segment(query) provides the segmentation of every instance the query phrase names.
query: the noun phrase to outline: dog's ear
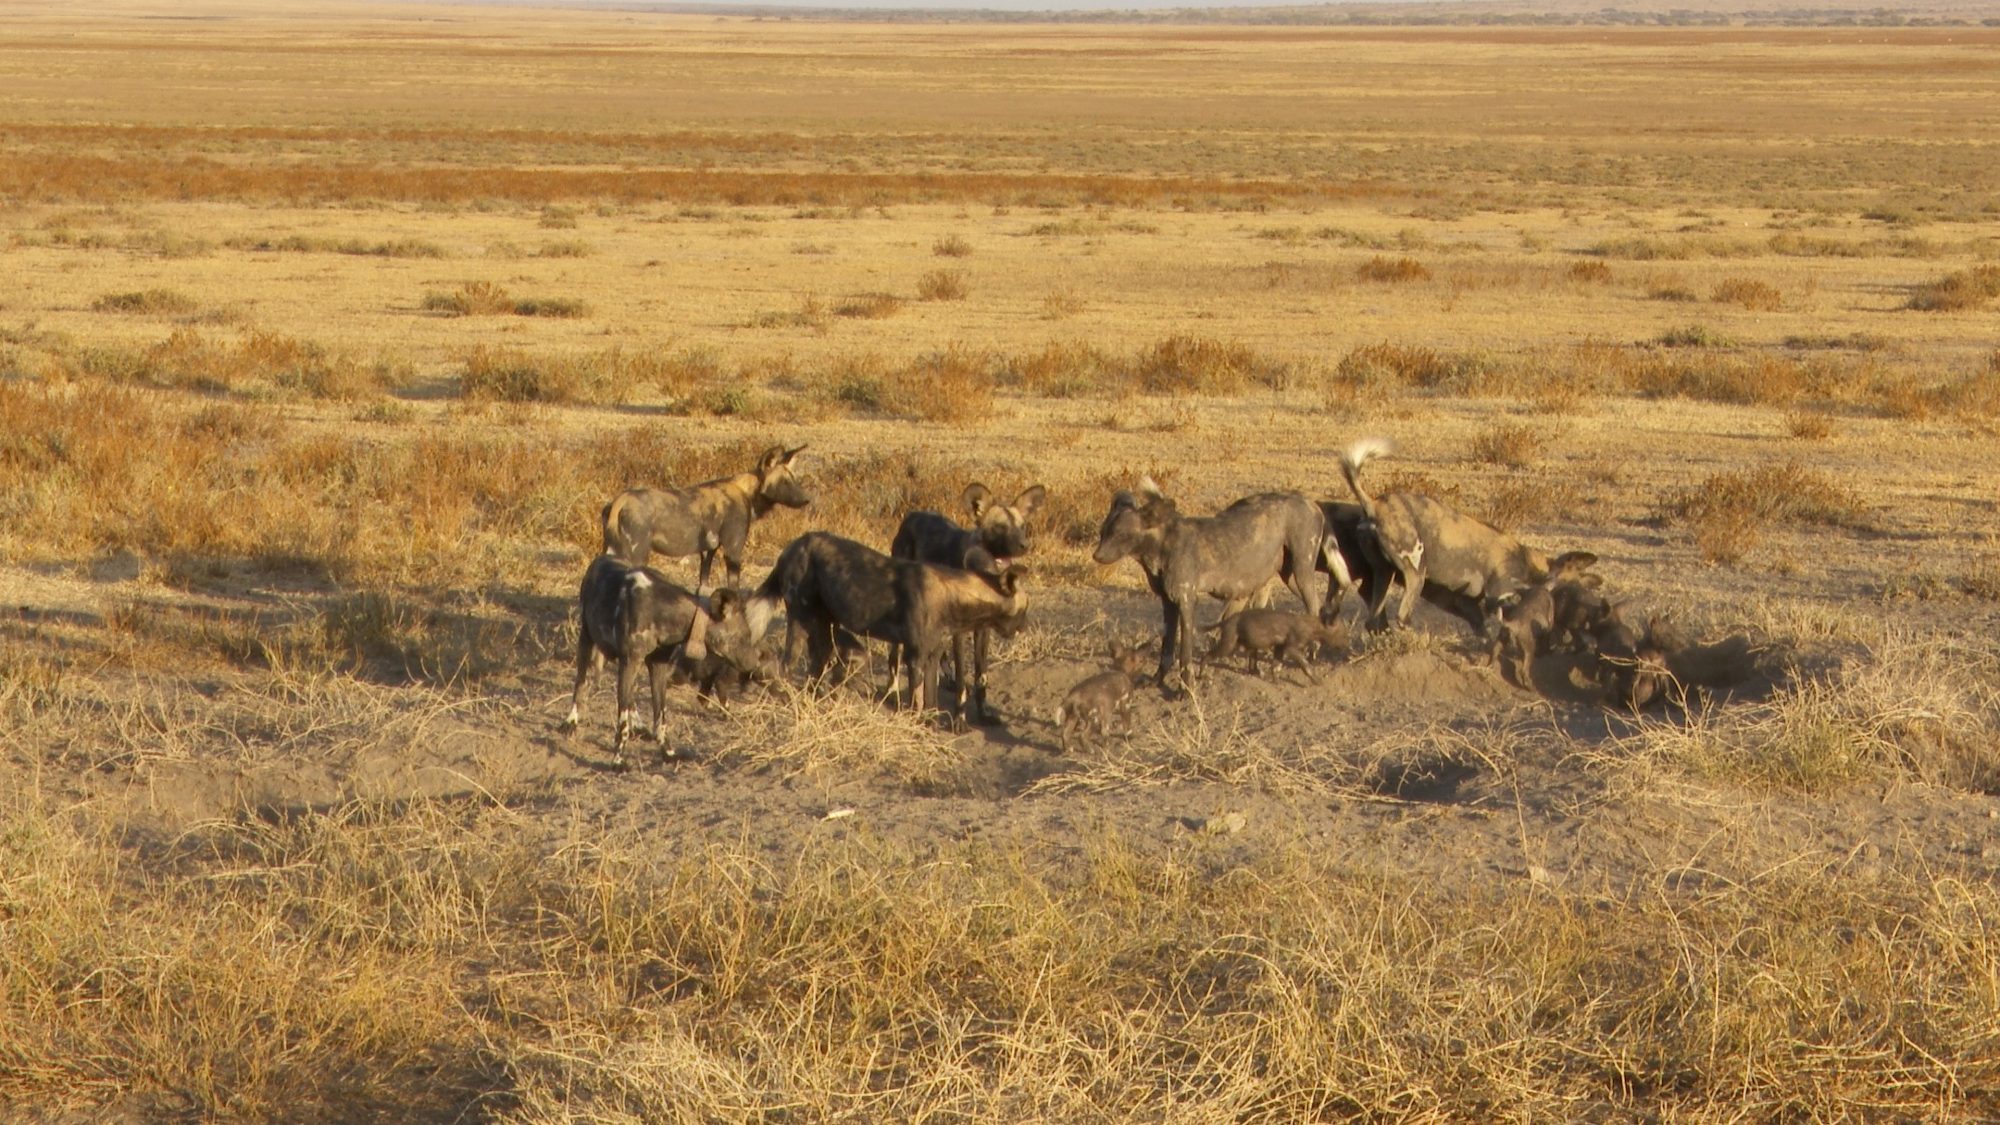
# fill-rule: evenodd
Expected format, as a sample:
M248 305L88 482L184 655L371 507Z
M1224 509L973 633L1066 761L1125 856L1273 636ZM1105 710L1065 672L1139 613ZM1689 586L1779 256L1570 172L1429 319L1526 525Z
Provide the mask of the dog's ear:
M1550 565L1551 575L1562 575L1582 571L1598 562L1598 557L1593 553L1585 551L1572 551L1557 556Z
M971 513L975 522L982 520L992 504L992 493L983 483L973 482L967 486L963 494L963 502Z
M1166 496L1155 480L1149 474L1142 477L1138 484L1138 493L1150 500L1165 500Z
M761 474L767 474L787 460L787 454L782 446L773 446L764 452L757 463L756 471Z
M1013 506L1019 509L1022 517L1026 518L1039 508L1044 502L1046 498L1046 489L1043 485L1037 484L1026 489L1016 497Z
M1112 511L1117 511L1127 509L1136 508L1139 503L1137 495L1129 490L1120 490L1114 494L1112 501Z
M1604 580L1602 574L1591 573L1580 576L1576 581L1581 585L1592 590L1596 590L1602 587Z
M742 595L735 589L726 586L712 593L709 600L709 612L718 624L727 621L732 614L741 615L743 611Z
M803 445L795 447L784 452L782 459L784 463L788 465L801 453L809 446Z

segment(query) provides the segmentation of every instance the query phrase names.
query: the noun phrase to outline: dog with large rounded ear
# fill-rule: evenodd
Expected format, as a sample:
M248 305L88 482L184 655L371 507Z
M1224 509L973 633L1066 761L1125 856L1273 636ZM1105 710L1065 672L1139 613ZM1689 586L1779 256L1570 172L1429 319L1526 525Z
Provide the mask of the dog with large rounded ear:
M804 445L788 450L781 446L772 446L761 456L757 465L757 470L760 475L768 474L780 466L789 466L793 459L808 447Z
M962 497L964 503L976 523L982 520L992 506L993 498L991 491L983 483L974 482L967 485Z
M758 477L757 495L763 503L798 508L809 505L812 501L812 495L804 489L792 470L793 460L807 447L803 445L789 450L779 446L772 447L763 454L756 470Z
M1024 490L1015 498L1013 505L1024 520L1033 514L1045 502L1047 493L1046 487L1040 484L1035 484Z

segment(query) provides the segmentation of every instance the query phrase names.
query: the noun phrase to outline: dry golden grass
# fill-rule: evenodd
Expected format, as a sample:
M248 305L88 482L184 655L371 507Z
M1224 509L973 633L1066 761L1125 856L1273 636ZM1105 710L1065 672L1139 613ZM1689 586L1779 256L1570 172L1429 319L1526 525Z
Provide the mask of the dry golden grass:
M1972 186L1991 182L1991 30L1429 29L847 24L602 12L218 4L225 20L158 20L135 6L17 5L0 48L0 267L0 583L0 778L0 1106L36 1119L793 1120L1986 1119L2000 1113L2000 910L1977 803L2000 788L1992 619L2000 568L1981 523L1999 486L2000 356L1976 310L1990 308L2000 212ZM1267 487L1342 498L1336 450L1376 431L1400 446L1370 484L1424 490L1545 546L1591 549L1619 595L1753 635L1773 683L1633 722L1583 703L1505 696L1442 630L1364 638L1343 696L1215 679L1193 704L1144 699L1134 737L1096 756L1047 758L1039 709L989 736L953 737L843 689L669 709L695 760L672 775L599 773L593 747L557 749L546 701L566 687L576 577L612 492L737 473L774 441L803 445L814 505L757 524L747 578L815 526L882 545L912 508L958 513L964 484L1050 488L1030 566L1036 621L1001 659L1052 698L1094 664L1101 630L1158 622L1133 568L1089 561L1110 494L1152 474L1193 514ZM1397 693L1411 667L1456 677L1465 697ZM1591 838L1614 855L1575 854L1572 884L1539 849ZM1475 798L1434 801L1428 781L1459 770L1481 779ZM189 776L206 780L198 817L162 813ZM1820 838L1885 845L1868 871ZM502 786L494 760L546 771Z

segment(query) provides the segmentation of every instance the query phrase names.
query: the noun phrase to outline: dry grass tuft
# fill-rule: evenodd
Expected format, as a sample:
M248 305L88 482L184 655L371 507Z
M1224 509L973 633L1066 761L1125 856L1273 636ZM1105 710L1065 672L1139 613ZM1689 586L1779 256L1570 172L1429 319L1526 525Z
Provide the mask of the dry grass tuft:
M1393 258L1377 256L1361 264L1356 270L1356 277L1363 281L1383 283L1409 283L1431 280L1432 272L1419 261L1408 257Z
M1744 278L1729 278L1718 283L1710 296L1714 302L1735 304L1752 311L1777 311L1782 304L1782 295L1777 288L1763 281Z
M1153 394L1181 394L1192 393L1222 395L1241 393L1252 385L1277 386L1287 373L1286 366L1258 355L1246 345L1188 334L1175 334L1141 350L1132 362L1131 375L1139 390Z
M1615 278L1610 266L1601 261L1579 261L1573 263L1565 273L1566 277L1573 282L1601 285L1610 284Z
M1500 422L1475 436L1472 448L1473 457L1482 462L1514 468L1522 468L1533 464L1544 456L1551 441L1551 434L1523 423Z
M455 291L449 293L433 291L426 294L421 304L425 311L442 313L453 316L512 315L569 319L587 316L589 312L587 304L579 300L560 298L534 298L514 299L500 285L485 281L465 282Z
M1982 265L1968 270L1956 272L1914 287L1904 308L1922 311L1965 311L1980 308L2000 294L2000 265Z
M990 357L978 351L956 344L924 354L899 370L894 381L893 401L898 414L916 419L964 425L979 421L990 415L995 381Z
M970 242L960 235L952 234L937 238L932 245L932 253L939 257L962 258L972 255L973 248Z
M106 294L93 301L91 307L93 311L147 315L182 315L194 312L200 305L192 298L175 290L156 288L147 290Z
M1066 287L1050 291L1042 297L1040 304L1042 318L1048 320L1060 320L1075 316L1087 310L1089 304L1073 289Z
M1812 441L1823 440L1831 436L1834 428L1832 418L1824 412L1799 409L1787 412L1783 420L1787 432L1791 437Z
M471 281L462 283L457 290L450 292L431 291L425 294L420 307L425 311L442 313L455 316L504 315L514 312L515 300L500 286L490 281Z
M904 303L902 299L891 294L879 292L871 292L852 295L844 298L833 307L834 314L842 317L864 319L883 319L893 316L903 308Z
M920 277L917 286L918 299L925 301L954 301L967 299L970 291L963 272L954 270L933 270Z

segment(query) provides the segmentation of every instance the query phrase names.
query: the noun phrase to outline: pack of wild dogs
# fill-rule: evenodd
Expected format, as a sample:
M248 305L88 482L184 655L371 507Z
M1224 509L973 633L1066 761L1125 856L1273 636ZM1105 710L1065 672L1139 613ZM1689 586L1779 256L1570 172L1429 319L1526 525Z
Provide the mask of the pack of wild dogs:
M603 549L582 577L574 697L563 727L574 732L590 677L608 660L617 667L616 755L636 733L639 676L648 676L653 733L661 731L668 685L690 679L704 699L787 676L802 637L808 681L829 686L870 675L869 641L887 645L887 700L962 724L995 721L985 696L990 639L1017 633L1027 621L1030 527L1047 494L1038 484L1005 503L977 482L963 492L969 525L932 510L907 513L887 552L819 530L788 543L765 580L752 590L742 586L742 564L752 525L776 507L803 508L813 501L794 466L803 449L778 446L745 472L683 488L630 488L602 510ZM1210 516L1187 516L1149 477L1112 496L1093 557L1100 566L1133 559L1163 612L1154 682L1172 699L1194 684L1195 606L1207 597L1225 603L1203 664L1240 657L1254 676L1265 658L1312 680L1322 652L1349 650L1338 612L1350 593L1363 601L1370 628L1406 627L1419 598L1467 622L1506 677L1529 689L1531 660L1558 650L1584 654L1609 706L1636 710L1676 694L1668 659L1688 644L1659 617L1642 623L1606 594L1587 551L1548 555L1421 492L1393 491L1374 497L1362 486L1362 466L1391 451L1387 442L1368 438L1346 449L1338 462L1352 500L1315 500L1292 490L1247 495ZM1055 716L1063 749L1128 730L1147 645L1109 637L1110 668L1072 687ZM653 557L700 559L692 592L646 564ZM1274 579L1300 598L1303 613L1267 607ZM782 656L765 639L781 610L786 624ZM726 565L724 582L704 597L717 553ZM952 657L949 698L940 698L942 663Z

